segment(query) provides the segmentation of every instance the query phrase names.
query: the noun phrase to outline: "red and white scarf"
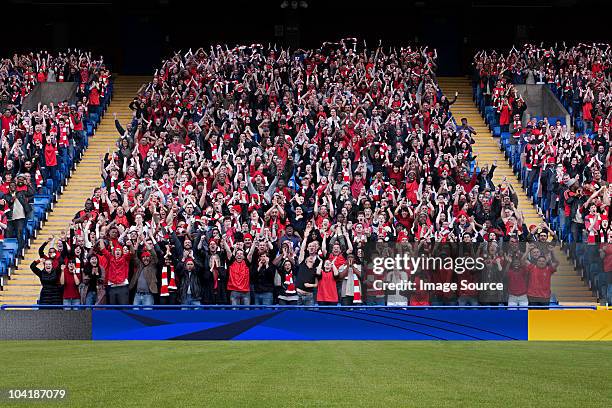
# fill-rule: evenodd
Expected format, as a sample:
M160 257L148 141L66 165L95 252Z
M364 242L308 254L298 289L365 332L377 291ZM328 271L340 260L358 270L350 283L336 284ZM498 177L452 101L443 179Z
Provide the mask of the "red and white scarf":
M168 266L165 265L162 269L161 278L161 285L160 296L164 297L169 295L169 290L177 290L175 279L174 270L174 266L170 264L170 277L168 281Z
M286 287L285 292L286 295L292 295L296 294L296 289L293 278L293 274L292 271L290 271L286 273L284 281L284 286Z
M81 261L79 257L76 257L75 260L75 270L77 274L80 274L81 272Z
M361 289L359 278L357 274L353 273L353 286L354 284L353 291L353 301L354 305L356 303L361 304L362 302Z
M43 185L43 178L39 168L37 169L35 173L35 183L38 188L42 187Z

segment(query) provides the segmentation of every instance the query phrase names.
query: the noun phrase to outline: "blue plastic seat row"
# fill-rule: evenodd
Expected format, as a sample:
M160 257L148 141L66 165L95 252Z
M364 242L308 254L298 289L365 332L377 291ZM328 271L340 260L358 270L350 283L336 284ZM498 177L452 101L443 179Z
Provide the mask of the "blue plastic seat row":
M46 220L48 211L52 210L54 200L61 191L61 187L65 184L66 179L70 176L70 172L74 164L74 158L66 157L59 157L57 169L54 178L46 179L35 195L32 202L33 211L23 230L23 242L27 244L29 240L35 238L38 230L42 227L42 223ZM16 238L6 238L0 241L0 290L4 285L12 267L16 265L17 260L23 248L19 248L18 241ZM105 97L101 99L101 104L97 113L90 113L84 121L84 146L88 146L88 138L93 136L95 129L109 104L111 99L112 87L112 82L108 87ZM75 156L82 152L76 151Z
M567 225L562 225L561 217L550 212L547 197L538 197L538 181L536 177L531 185L524 185L525 189L529 194L533 203L541 209L546 221L557 234L560 240L569 244L569 254L573 257L575 264L582 272L582 276L595 296L601 299L606 299L608 279L602 265L602 260L598 253L599 246L595 244L588 244L574 245L577 237L573 237ZM510 143L511 134L507 132L501 132L495 121L496 112L492 106L486 106L480 110L482 115L490 126L494 136L500 136L500 145L515 172L523 177L525 173L520 158L521 153L524 149L524 143L513 149ZM586 129L580 114L576 118L572 116L577 137L584 133L593 138L591 129ZM558 119L562 125L566 124L565 117L548 117L548 122L554 125ZM536 117L540 121L543 117ZM563 105L570 105L568 102Z

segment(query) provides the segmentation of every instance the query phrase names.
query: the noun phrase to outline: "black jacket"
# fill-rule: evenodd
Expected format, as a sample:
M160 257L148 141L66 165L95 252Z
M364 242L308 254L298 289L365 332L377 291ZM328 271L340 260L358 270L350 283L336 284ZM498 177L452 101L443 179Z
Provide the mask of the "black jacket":
M196 262L194 269L189 273L185 268L184 263L180 262L176 268L176 273L179 281L178 286L178 298L181 303L186 300L189 287L191 290L191 295L192 299L201 301L203 294L203 278L202 273L204 269L202 265Z
M63 286L59 284L60 268L54 268L48 273L41 269L39 264L35 261L33 261L30 267L34 274L35 274L39 277L42 287L40 294L39 304L44 305L61 305L63 301L62 297L63 295Z

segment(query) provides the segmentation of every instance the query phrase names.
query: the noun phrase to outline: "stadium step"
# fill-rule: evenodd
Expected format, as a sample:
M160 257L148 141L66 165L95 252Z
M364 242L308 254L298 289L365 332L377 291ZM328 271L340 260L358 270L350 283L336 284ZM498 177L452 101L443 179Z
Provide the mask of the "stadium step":
M83 208L85 200L91 196L93 189L101 185L100 166L100 155L115 147L119 135L114 124L114 112L123 126L132 118L132 112L128 106L142 85L151 79L147 77L116 76L111 103L97 128L95 134L90 140L88 148L73 174L54 208L48 215L48 220L44 222L42 227L26 252L24 258L13 271L3 291L0 291L0 304L36 304L40 290L39 278L30 271L30 263L38 259L38 250L41 244L54 234L58 238L60 233L68 229L71 221L76 213Z
M499 138L494 138L473 101L472 88L469 78L464 77L438 77L438 82L443 93L452 99L455 92L459 92L456 102L451 107L451 111L458 124L462 118L467 118L469 125L473 127L477 133L474 137L476 142L473 146L473 154L477 156L478 166L482 167L486 165L490 167L497 160L497 167L493 179L496 185L501 183L505 177L508 182L512 184L517 194L519 203L518 208L523 213L526 226L533 224L538 225L544 221L533 204L522 188L522 184L512 170L499 146ZM554 254L560 263L557 272L552 276L551 289L561 303L576 302L592 305L596 303L596 299L576 272L573 264L558 247L554 247Z

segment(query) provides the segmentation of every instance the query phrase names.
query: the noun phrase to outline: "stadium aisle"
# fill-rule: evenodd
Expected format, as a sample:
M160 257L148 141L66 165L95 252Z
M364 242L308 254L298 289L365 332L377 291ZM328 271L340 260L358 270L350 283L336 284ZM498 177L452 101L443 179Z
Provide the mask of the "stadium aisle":
M36 304L40 290L40 282L30 269L31 262L39 258L38 252L39 246L52 235L59 237L61 230L66 231L75 213L83 208L85 200L90 197L93 189L101 185L100 166L100 156L106 153L110 149L114 152L115 142L119 136L114 123L113 113L117 113L118 120L124 125L132 117L132 113L128 106L142 85L149 81L149 77L125 76L115 76L114 89L111 103L92 138L82 160L73 174L53 210L48 215L48 219L44 224L37 237L31 243L30 248L26 250L25 259L20 262L18 268L14 271L4 290L0 292L0 304Z
M486 165L490 167L496 159L498 166L494 173L493 179L496 184L502 183L504 177L512 184L518 196L519 205L518 209L523 212L526 226L533 224L538 225L544 221L526 195L517 177L513 174L512 170L499 146L499 140L492 137L489 130L472 99L472 87L469 79L465 77L438 77L438 82L442 91L452 99L455 91L459 92L457 100L451 107L451 111L458 124L462 118L467 118L469 124L477 133L475 137L476 142L473 148L474 154L480 168ZM564 304L596 304L596 299L577 274L572 263L558 247L555 250L555 254L560 263L557 273L552 276L551 291L556 294L558 300Z

